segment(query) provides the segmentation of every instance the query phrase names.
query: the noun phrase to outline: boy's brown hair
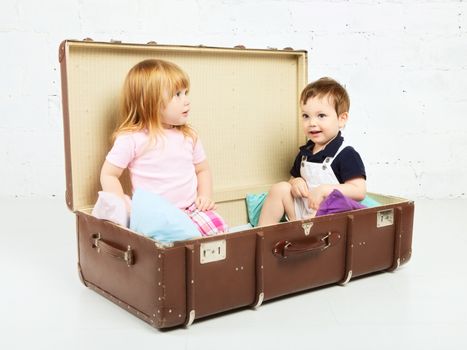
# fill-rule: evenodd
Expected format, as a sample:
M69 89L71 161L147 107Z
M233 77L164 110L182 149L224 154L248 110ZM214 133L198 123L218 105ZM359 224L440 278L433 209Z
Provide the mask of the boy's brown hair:
M300 97L300 102L305 105L308 99L314 97L327 97L331 99L331 103L333 103L335 109L338 116L345 112L348 112L350 107L350 100L347 92L343 86L333 79L328 77L324 77L313 82L308 84L303 90Z

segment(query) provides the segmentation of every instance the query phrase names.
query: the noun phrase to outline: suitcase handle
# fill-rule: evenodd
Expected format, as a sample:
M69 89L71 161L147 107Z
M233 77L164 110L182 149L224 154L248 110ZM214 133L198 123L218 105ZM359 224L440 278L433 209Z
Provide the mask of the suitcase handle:
M323 234L311 237L304 240L295 241L295 242L286 240L277 242L274 247L273 252L274 255L281 258L286 258L294 256L298 256L302 255L306 253L312 253L321 252L325 250L330 247L331 243L330 239L332 234L331 231Z
M122 260L129 266L134 265L134 256L130 246L128 244L127 250L121 250L112 246L101 238L100 233L95 233L97 234L92 234L91 239L92 248L96 248L98 253L105 253L117 259Z

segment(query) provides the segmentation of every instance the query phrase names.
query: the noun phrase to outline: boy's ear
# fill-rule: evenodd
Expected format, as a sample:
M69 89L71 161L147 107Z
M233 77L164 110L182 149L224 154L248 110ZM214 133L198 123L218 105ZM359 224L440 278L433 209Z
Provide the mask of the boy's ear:
M343 128L345 125L347 121L349 116L348 112L342 112L338 117L339 128Z

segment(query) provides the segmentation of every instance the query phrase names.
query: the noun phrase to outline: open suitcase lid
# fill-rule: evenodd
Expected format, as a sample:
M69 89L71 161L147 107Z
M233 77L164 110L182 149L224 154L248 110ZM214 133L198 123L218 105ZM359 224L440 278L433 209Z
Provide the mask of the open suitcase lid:
M299 95L307 80L307 51L199 47L125 44L82 41L63 41L59 51L61 65L67 186L66 199L68 207L73 211L91 208L95 203L100 186L99 178L101 166L111 146L110 138L115 126L121 88L125 77L130 68L139 61L150 58L160 58L174 62L187 72L191 80L190 94L191 108L190 123L199 134L205 148L213 175L215 201L233 210L245 210L242 202L247 193L256 193L267 190L271 184L288 178L291 165L298 148L305 140L300 128L298 103ZM130 193L127 178L125 190Z

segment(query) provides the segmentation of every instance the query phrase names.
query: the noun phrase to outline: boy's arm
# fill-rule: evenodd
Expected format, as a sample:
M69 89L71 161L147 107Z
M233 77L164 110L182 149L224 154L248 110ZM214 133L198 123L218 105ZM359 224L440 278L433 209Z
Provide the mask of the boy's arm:
M309 196L308 196L310 208L317 210L321 202L335 189L339 190L342 194L348 197L357 201L360 201L364 199L366 194L366 182L364 178L360 177L358 178L354 178L347 181L343 184L334 184L336 185L327 184L321 185L309 191Z
M199 210L203 211L208 210L215 210L215 202L211 199L212 195L212 178L210 169L208 161L205 160L195 165L195 171L197 178L198 185L197 190L197 197L195 201L196 206Z
M308 189L306 182L302 177L294 177L292 175L288 182L291 186L291 192L292 196L296 198L301 197L308 197L309 192Z

